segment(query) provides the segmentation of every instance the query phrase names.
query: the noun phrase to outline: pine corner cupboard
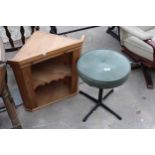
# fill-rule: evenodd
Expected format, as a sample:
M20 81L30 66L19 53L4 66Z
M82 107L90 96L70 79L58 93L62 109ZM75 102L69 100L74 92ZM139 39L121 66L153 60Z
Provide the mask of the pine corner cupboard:
M76 94L78 90L78 78L76 66L77 61L80 55L84 38L79 39L73 39L68 37L56 35L38 31L36 31L27 41L23 47L22 47L12 59L8 60L8 62L12 68L18 85L25 108L30 111L33 111L45 106L61 100L67 97L72 96Z

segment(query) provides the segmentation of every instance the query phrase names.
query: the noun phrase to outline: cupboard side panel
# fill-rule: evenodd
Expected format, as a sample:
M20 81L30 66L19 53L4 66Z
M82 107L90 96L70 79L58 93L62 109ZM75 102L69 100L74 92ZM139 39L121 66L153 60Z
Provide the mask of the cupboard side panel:
M80 56L81 50L81 48L78 49L72 52L71 68L71 85L70 89L71 93L74 93L78 91L78 77L77 66L77 62Z
M35 98L35 93L33 89L32 83L31 70L30 66L26 66L23 68L19 68L21 67L17 64L12 64L11 66L13 69L17 83L21 94L21 96L23 100L24 104L27 109L31 110L37 106L37 104Z

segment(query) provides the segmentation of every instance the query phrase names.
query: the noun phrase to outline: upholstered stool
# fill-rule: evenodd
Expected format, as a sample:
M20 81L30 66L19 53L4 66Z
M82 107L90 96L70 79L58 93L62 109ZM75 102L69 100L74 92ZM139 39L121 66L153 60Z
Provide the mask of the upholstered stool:
M77 64L78 71L79 75L84 82L93 87L99 88L98 100L89 95L84 92L80 91L80 93L96 103L95 105L89 113L84 117L83 121L86 121L91 114L99 107L101 107L105 109L115 116L120 120L122 119L121 117L103 103L103 99L104 101L113 91L113 89L111 90L103 97L103 89L107 89L117 87L121 85L126 81L131 69L129 61L122 55L114 51L108 50L97 50L89 52L88 52L82 55Z

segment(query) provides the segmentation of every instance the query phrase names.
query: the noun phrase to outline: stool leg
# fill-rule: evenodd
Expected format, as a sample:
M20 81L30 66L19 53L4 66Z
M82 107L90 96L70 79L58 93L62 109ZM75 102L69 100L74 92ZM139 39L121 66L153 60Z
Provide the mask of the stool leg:
M96 104L86 116L84 117L83 122L87 121L87 120L92 113L101 105L97 104Z
M79 91L79 93L83 95L93 101L97 103L98 103L98 100L89 95L82 91Z
M115 116L120 120L122 120L122 118L116 113L107 106L104 104L100 104L102 108L106 109L106 110Z
M104 100L110 96L114 91L113 89L109 91L102 99Z
M113 89L107 93L104 97L105 98L101 97L103 96L103 89L99 89L99 94L98 99L101 107L105 109L109 112L115 116L120 120L123 119L121 117L112 110L107 106L102 103L102 99L105 99L114 91Z
M98 100L89 95L84 92L80 91L79 93L85 96L96 103L96 104L85 117L84 116L83 122L87 121L87 120L92 113L100 106L105 109L109 112L115 116L120 120L122 120L122 117L120 116L107 106L101 101L104 100L105 100L109 95L115 91L113 89L111 90L103 97L103 89L99 89L98 98Z

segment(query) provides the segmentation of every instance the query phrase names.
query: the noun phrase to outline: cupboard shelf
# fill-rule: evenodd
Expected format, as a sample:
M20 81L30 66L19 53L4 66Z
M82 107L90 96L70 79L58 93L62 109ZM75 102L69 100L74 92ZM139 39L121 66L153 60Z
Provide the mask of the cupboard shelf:
M65 78L66 77L72 76L71 75L71 69L68 64L61 63L55 62L57 63L50 61L46 61L48 62L43 62L43 63L32 66L32 74L33 88L35 89L40 86L44 86L43 85L51 83L53 81L61 80Z
M35 91L37 103L37 107L38 105L39 107L44 105L45 103L49 103L49 104L54 101L60 100L69 95L70 93L70 89L68 84L63 82L63 80L57 80L59 81L54 81L47 85L38 87Z

